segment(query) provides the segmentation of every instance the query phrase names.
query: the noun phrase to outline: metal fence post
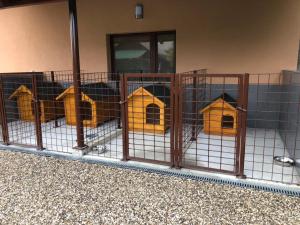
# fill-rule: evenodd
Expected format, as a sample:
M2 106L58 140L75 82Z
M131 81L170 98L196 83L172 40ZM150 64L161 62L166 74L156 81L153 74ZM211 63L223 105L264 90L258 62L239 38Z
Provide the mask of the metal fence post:
M3 139L3 143L7 145L9 144L9 134L8 129L7 118L5 106L4 94L3 87L3 83L2 76L0 76L0 105L1 115L0 113L1 119L2 133Z
M197 74L197 71L193 71L194 76L193 77L193 85L192 108L192 121L193 125L192 126L192 130L191 141L195 141L197 139L196 134L197 118L197 109L196 105L197 91L196 92L197 84L197 77L194 75Z
M240 161L241 141L241 134L242 118L241 113L242 105L243 99L242 101L243 95L243 80L244 78L240 75L238 78L238 92L237 111L237 120L236 124L237 128L237 133L235 137L236 141L236 147L235 152L236 150L235 163L235 175L238 176L239 176Z
M76 124L77 138L77 147L75 148L82 149L86 148L86 147L84 143L84 133L82 113L81 91L80 68L79 49L78 34L77 15L77 11L76 0L70 0L68 1L69 5L70 30L71 42L73 61L73 83L74 87L75 103Z
M127 81L125 77L125 74L121 74L120 77L120 96L121 100L120 102L122 126L122 130L123 148L123 161L127 161L129 157L129 138L128 129L129 131L128 122L128 113L127 94Z
M247 123L247 119L248 101L249 81L249 74L245 74L244 76L243 83L242 87L243 87L242 109L241 114L241 132L240 147L239 162L238 177L242 178L246 178L245 174L244 176L244 171L245 153L246 137L247 127L246 129Z
M120 76L122 76L118 73L117 73L114 80L116 80L116 87L118 100L119 102L124 101L121 98L121 92L123 91L122 86L122 84L120 88L120 83L121 81ZM121 129L121 116L122 106L123 105L119 104L119 108L117 110L117 119L118 129Z
M54 108L54 121L55 119L54 127L56 128L58 127L57 114L57 103L54 99L54 106L53 104ZM55 82L54 71L51 71L51 81L53 85L52 89L53 88L55 88ZM52 90L53 92L53 89Z
M37 148L38 150L42 150L43 149L42 136L41 120L40 111L40 103L38 98L37 79L36 75L34 73L32 76L32 86L33 98L34 114L35 124L36 138Z
M174 115L175 121L174 119L175 137L175 159L176 157L175 164L176 168L180 168L182 165L181 166L182 158L182 146L183 148L182 137L183 132L182 129L183 129L182 124L182 99L181 82L181 77L179 73L176 77L175 75L175 90Z
M175 101L176 97L175 89L176 85L175 74L173 74L173 76L169 79L171 79L171 83L170 88L171 86L170 93L170 140L171 158L171 167L173 167L177 165L176 149L177 149L175 142L176 137L175 132L176 124L175 126L176 116L175 112L176 106L175 104L176 100Z

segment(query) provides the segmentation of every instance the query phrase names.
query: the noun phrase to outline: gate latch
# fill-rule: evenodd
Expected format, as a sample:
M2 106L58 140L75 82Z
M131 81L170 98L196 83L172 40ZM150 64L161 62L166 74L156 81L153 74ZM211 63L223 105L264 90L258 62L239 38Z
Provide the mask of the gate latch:
M127 103L127 100L123 101L120 101L119 104L121 105Z
M239 106L236 108L236 109L243 112L247 112L247 110Z

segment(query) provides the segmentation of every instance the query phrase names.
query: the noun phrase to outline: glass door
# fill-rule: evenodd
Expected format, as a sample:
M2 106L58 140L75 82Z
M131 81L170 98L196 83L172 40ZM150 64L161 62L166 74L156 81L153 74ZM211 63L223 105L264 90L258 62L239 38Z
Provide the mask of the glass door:
M132 34L110 35L111 59L111 71L117 73L176 73L176 49L175 42L176 36L175 32L150 32L152 33Z
M169 34L158 34L157 37L157 70L155 70L159 73L174 73L176 72L175 63L175 36L174 32Z
M133 35L131 36L121 36L113 38L113 50L112 54L113 58L113 72L124 73L147 73L151 72L151 60L150 37L146 35Z

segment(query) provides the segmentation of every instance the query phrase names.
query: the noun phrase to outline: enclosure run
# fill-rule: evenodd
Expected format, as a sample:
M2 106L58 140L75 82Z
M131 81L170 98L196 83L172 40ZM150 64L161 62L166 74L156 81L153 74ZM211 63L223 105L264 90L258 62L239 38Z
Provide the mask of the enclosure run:
M243 178L250 178L300 185L299 168L295 159L300 157L300 149L298 136L299 124L300 77L297 72L286 71L276 74L209 74L206 69L178 74L140 74L80 73L79 101L74 97L73 78L73 71L32 72L28 73L0 74L1 131L0 140L3 145L8 145L73 154L82 153L99 157L123 160L133 160L166 165L178 168L184 168L229 174ZM78 124L82 124L83 135L78 135ZM84 143L84 147L78 148L78 143ZM280 162L274 158L290 161Z

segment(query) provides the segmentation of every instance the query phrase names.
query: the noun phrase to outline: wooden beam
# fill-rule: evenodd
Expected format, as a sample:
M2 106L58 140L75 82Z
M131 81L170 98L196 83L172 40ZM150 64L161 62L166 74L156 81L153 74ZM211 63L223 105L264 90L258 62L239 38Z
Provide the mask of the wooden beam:
M67 1L65 0L0 0L0 9L6 8L17 7L33 5L47 3L51 3L63 1Z

